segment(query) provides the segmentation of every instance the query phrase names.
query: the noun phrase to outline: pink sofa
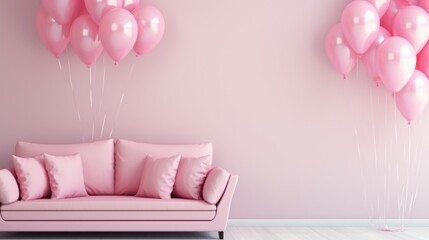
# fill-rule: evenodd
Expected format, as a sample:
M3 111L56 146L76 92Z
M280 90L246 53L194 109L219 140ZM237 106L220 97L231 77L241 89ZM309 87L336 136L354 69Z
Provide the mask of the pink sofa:
M219 238L223 239L223 233L227 224L232 199L239 176L228 174L223 182L213 171L209 172L203 187L201 200L176 198L166 199L144 198L135 196L138 186L141 170L141 163L146 155L167 156L178 153L182 156L195 157L206 155L212 156L212 144L184 145L155 145L122 140L113 141L112 139L90 143L62 145L49 145L18 142L15 151L15 155L21 157L30 157L44 153L56 155L63 155L79 153L82 157L83 172L85 187L89 196L63 199L14 200L19 189L15 179L8 178L7 170L0 170L0 201L10 203L0 206L0 231L110 231L215 231L219 233Z

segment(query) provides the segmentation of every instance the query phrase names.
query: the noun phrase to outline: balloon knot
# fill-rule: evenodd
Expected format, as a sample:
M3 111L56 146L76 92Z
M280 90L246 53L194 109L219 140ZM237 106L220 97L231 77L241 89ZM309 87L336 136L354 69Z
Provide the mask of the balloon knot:
M343 80L346 80L347 78L347 76L345 75L343 75Z
M118 62L116 61L115 60L114 65L118 65Z
M408 125L412 124L410 123L412 122L408 121Z
M87 68L90 68L90 65L87 65Z

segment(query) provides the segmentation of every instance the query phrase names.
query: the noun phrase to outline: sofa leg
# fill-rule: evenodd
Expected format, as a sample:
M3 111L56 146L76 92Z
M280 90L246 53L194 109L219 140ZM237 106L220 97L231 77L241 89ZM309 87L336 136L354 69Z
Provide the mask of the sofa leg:
M224 239L224 232L222 231L217 232L219 233L219 239Z

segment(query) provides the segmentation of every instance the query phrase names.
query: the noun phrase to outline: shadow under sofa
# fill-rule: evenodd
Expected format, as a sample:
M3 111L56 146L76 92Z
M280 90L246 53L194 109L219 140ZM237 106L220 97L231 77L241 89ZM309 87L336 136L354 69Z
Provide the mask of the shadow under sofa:
M220 193L218 201L210 203L202 199L187 199L181 198L161 199L138 197L121 193L116 190L117 184L105 194L92 194L91 189L96 189L97 185L88 185L85 181L89 196L63 199L52 199L20 200L7 204L0 205L0 232L41 232L49 231L68 232L97 231L116 232L120 231L139 232L168 231L172 232L185 231L193 232L206 231L214 231L219 233L219 238L223 239L223 233L226 228L232 199L238 180L238 176L228 174L222 185L214 181L204 183L202 191L209 191L213 189ZM155 154L161 152L167 155L173 152L186 155L191 154L212 153L212 145L157 145L143 144L122 140L122 144L132 148L121 147L122 151L117 149L118 141L107 140L102 143L97 142L93 143L62 145L44 145L23 143L18 143L14 153L24 156L37 154L41 152L47 152L51 154L67 154L81 151L84 171L85 175L92 172L85 172L85 162L88 151L94 153L94 148L107 149L112 155L114 172L118 166L118 155L124 156L124 150L139 151L143 147L153 148ZM5 186L7 183L0 172L0 185ZM144 150L142 154L148 154ZM135 153L133 157L139 157ZM114 174L114 180L118 176ZM21 149L24 145L25 151Z

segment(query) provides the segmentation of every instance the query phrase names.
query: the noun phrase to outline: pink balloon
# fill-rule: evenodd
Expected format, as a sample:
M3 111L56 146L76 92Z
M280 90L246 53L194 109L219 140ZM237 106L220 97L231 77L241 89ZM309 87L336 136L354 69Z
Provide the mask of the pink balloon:
M425 74L417 70L416 69L410 79L402 90L396 94L396 105L401 114L410 122L414 120L423 112L427 105L429 101L429 81Z
M106 13L115 8L121 8L123 5L123 0L85 0L85 5L87 10L89 14L98 25L101 19Z
M97 24L93 21L89 15L81 15L72 23L70 31L70 41L73 48L81 60L83 62L89 66L93 64L97 59L102 52L103 51L103 47L99 38L98 33L98 28Z
M428 76L429 76L429 44L426 44L426 45L420 52L417 56L417 64L416 68Z
M393 31L394 35L400 36L408 40L412 44L418 54L428 41L429 37L429 16L427 12L423 8L416 6L408 6L398 11L394 21L393 27Z
M392 33L393 25L394 20L396 15L399 10L409 5L403 1L401 0L391 0L390 4L386 12L381 19L381 26L385 28L391 33Z
M378 48L387 38L391 37L391 34L384 28L382 27L381 26L376 39L372 45L368 50L362 57L362 61L365 67L369 74L379 87L381 80L376 68L376 62L375 64L376 58L376 52Z
M415 69L416 63L416 56L415 51L412 45L405 39L400 37L395 36L387 39L379 46L376 52L376 59L375 59L377 71L383 83L388 90L395 93L400 91L405 85L410 78L413 73Z
M424 9L428 12L429 12L429 0L420 0L418 6L422 7Z
M326 36L325 41L325 49L329 59L336 70L346 78L346 77L354 67L356 63L356 56L349 46L344 37L342 33L340 24L336 24L329 30Z
M416 4L420 1L418 0L401 0L402 2L408 5L418 5Z
M380 25L380 21L377 10L372 4L366 1L361 0L357 0L349 3L344 9L341 17L341 21L342 31L347 41L355 52L360 55L366 52L368 48L372 45L377 35Z
M69 33L70 25L68 24L62 25L58 23L50 16L46 12L42 7L40 7L37 14L37 28L39 36L44 44L55 57L59 58L60 54L64 51L68 44L69 40Z
M70 24L77 15L79 12L81 4L81 0L43 0L41 1L42 5L48 14L54 18L57 23L62 24Z
M390 4L390 0L366 0L369 2L373 4L377 10L380 18L385 14Z
M140 2L140 0L124 0L123 7L124 8L129 11L131 12L136 8L139 6Z
M136 41L138 32L137 23L134 17L130 12L126 10L121 8L117 8L110 11L104 15L100 22L99 27L99 33L100 39L105 50L116 63L123 59L133 47Z
M138 27L138 35L136 43L134 46L134 50L138 55L142 55L148 52L156 46L161 40L163 36L165 28L165 22L162 14L156 7L148 5L142 5L133 11L133 15L134 15L137 21Z

